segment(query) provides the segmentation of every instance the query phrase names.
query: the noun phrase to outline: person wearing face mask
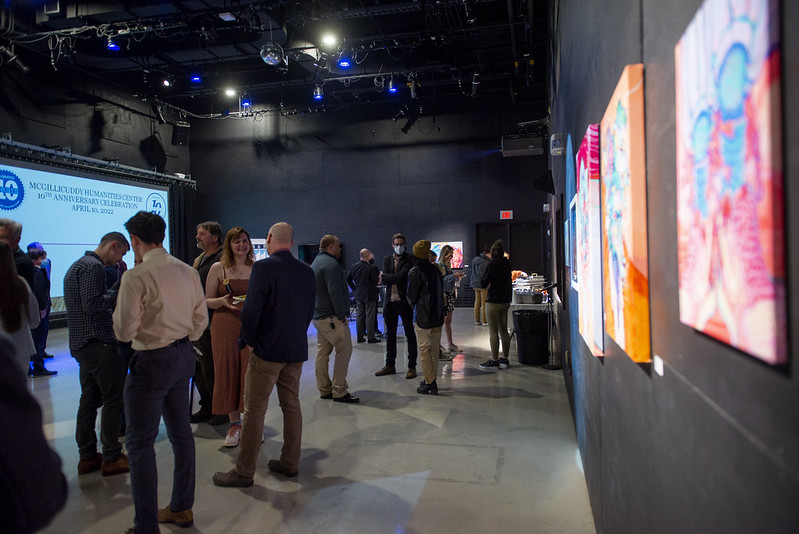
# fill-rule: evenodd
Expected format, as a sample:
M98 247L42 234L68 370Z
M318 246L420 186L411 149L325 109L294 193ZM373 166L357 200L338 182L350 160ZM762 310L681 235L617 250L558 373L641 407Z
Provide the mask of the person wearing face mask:
M416 366L418 351L416 337L413 324L413 310L407 301L406 296L408 281L408 273L412 266L412 258L405 250L407 241L403 233L397 233L392 237L393 254L385 256L378 283L386 285L386 297L383 308L383 312L386 335L386 353L385 366L376 372L375 376L396 375L397 337L398 322L401 318L406 337L408 350L408 366L405 378L410 379L417 377Z

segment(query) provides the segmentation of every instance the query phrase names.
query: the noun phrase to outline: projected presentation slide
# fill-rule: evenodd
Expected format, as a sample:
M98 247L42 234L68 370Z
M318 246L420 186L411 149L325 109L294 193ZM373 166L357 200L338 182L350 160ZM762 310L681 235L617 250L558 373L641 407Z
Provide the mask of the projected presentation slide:
M19 247L26 253L28 243L41 242L51 264L51 298L63 297L63 280L68 268L88 250L94 251L102 236L110 231L119 231L129 238L123 224L138 211L150 211L162 216L168 225L164 245L169 251L168 188L120 181L109 178L89 178L59 173L75 171L57 169L58 172L43 166L9 166L0 159L0 217L12 219L23 224L23 231ZM134 266L133 252L131 249L123 259L130 269Z

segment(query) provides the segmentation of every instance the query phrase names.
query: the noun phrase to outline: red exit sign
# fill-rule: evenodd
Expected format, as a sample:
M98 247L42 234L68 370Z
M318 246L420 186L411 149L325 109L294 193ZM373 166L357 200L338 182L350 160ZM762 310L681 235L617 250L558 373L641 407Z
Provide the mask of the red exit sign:
M504 211L500 211L500 220L508 220L513 219L513 211L511 210L502 210Z

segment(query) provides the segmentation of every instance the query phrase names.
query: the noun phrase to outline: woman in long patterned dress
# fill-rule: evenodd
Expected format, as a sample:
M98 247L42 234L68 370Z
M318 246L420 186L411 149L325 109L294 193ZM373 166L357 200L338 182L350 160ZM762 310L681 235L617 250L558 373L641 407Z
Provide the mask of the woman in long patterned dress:
M208 308L215 310L210 327L215 376L212 413L217 414L227 414L231 422L224 443L225 447L235 447L239 444L243 406L244 379L249 360L248 348L239 349L238 342L241 326L240 316L243 305L243 298L246 294L252 267L255 260L253 248L248 232L239 226L229 230L225 238L221 260L211 267L206 283L206 297Z

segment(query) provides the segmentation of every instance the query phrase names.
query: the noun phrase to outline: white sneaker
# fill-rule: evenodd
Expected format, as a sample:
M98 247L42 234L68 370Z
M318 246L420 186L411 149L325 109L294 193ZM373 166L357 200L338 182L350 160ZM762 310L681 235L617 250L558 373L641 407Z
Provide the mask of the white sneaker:
M231 424L228 430L226 437L224 441L224 446L228 448L232 448L238 446L240 439L241 428L241 424Z
M477 326L479 326L483 324L479 321L476 321L475 324Z

